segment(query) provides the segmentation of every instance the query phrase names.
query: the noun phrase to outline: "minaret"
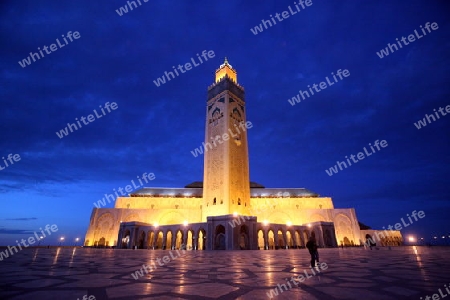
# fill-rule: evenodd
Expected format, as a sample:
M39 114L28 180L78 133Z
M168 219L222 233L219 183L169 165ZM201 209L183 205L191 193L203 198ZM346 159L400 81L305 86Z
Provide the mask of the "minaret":
M237 73L225 58L224 63L216 70L214 83L208 88L204 151L204 173L202 219L206 221L207 216L217 216L237 213L243 215L248 215L250 206L249 167L248 154L247 133L244 94L244 88L237 83Z

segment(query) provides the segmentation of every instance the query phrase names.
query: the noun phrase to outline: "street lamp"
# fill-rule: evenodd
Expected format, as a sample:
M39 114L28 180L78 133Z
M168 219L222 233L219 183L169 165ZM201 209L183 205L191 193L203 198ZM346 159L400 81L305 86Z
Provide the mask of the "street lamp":
M79 240L79 238L76 238L75 241L76 242L75 245L76 247Z
M40 236L38 242L38 247L40 245L41 241L43 238L44 237Z
M61 246L62 242L64 241L64 237L62 237L60 238L60 242L59 246Z

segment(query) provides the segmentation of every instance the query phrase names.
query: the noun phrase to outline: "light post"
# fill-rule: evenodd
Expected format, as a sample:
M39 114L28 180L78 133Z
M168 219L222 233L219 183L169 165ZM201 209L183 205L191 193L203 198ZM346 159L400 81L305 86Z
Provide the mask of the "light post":
M411 234L408 238L408 240L411 245L415 245L416 241L416 237L412 235Z
M75 241L75 245L76 247L79 240L79 238L76 238Z
M38 246L40 246L41 241L43 238L44 237L40 236L38 242Z
M60 242L59 246L61 246L63 241L64 241L64 237L61 237L60 240Z

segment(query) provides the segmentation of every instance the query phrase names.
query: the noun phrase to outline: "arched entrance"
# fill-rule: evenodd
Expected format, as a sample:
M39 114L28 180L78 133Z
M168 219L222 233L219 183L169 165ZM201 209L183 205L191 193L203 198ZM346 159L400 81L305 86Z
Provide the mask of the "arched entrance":
M215 227L214 244L214 250L225 250L226 248L225 228L223 225L219 225Z
M147 248L149 249L153 249L154 243L154 235L155 237L153 230L152 232L148 232L147 237L148 235L147 244Z
M265 249L264 236L264 234L262 230L259 230L258 233L258 245L259 249Z
M163 232L161 231L159 231L157 236L156 238L155 245L155 249L162 249L163 247Z
M291 233L292 232L288 231L286 233L287 244L288 248L293 248L294 246L294 244Z
M366 234L365 239L366 237L366 245L371 246L376 246L376 244L374 240L370 234ZM348 238L345 237L344 239L344 243L345 245L345 240L346 238L348 242L349 244L349 246L350 244L351 246L350 241L348 241Z
M186 249L188 250L192 250L193 248L193 236L194 234L192 230L190 230L187 232Z
M129 248L130 236L130 230L126 230L124 234L124 237L122 239L122 247L120 248L125 249Z
M351 246L351 243L349 239L347 239L349 238L345 236L343 240L344 246Z
M198 250L205 250L205 243L206 237L206 233L204 229L200 229L198 235Z
M145 237L146 235L144 231L142 231L139 235L138 244L137 242L138 249L144 249L145 241Z
M167 231L166 236L166 243L164 249L163 247L164 251L166 249L170 250L172 246L172 233L169 229L169 231Z
M274 232L271 230L269 230L268 235L268 241L269 249L275 249L275 243Z
M303 234L305 245L306 246L307 241L308 243L309 237L309 233L306 229L305 231L304 229Z
M296 232L294 233L297 246L297 248L301 248L299 247L303 246L301 240L300 235L298 231L294 231Z
M249 248L248 233L249 231L247 226L246 225L242 225L240 228L239 242L239 246L240 250L248 250Z
M182 244L183 234L181 230L178 230L176 235L176 239L175 244L176 249L181 249L183 245ZM184 246L183 248L185 248Z
M281 230L278 230L277 237L278 235L278 247L281 248L285 248L285 244L286 246L284 239L283 234Z

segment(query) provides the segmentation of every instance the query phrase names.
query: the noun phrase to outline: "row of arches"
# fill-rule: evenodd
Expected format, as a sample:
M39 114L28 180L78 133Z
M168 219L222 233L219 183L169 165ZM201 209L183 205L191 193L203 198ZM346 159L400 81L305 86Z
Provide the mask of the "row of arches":
M257 233L258 239L258 249L278 249L301 248L307 247L305 246L310 237L314 237L319 247L334 247L333 236L330 229L325 229L321 230L317 229L310 230L304 229L278 229L258 229Z
M133 233L131 229L127 229L124 233L121 242L121 248L126 249L135 247L139 249L163 249L161 250L170 249L205 250L206 231L204 229L200 229L196 232L191 229L184 230L180 229L154 230L147 230L149 231L140 230L137 235L136 242L132 244L132 235Z
M378 236L374 235L366 234L365 237L365 241L361 242L361 244L362 244L372 241L376 244L380 246L400 246L403 244L403 240L399 237L389 236L384 236L378 239L375 238Z
M209 249L214 250L237 249L245 250L248 249L276 249L305 248L307 242L311 236L315 237L317 243L319 247L335 247L334 236L329 228L321 228L319 227L311 229L282 227L284 228L257 228L256 232L251 234L248 226L243 224L235 228L231 229L227 228L223 225L216 225L213 230L209 235L203 227L196 230L189 228L166 228L162 229L154 228L125 228L120 238L120 248L157 249L167 250L171 249L204 250Z

